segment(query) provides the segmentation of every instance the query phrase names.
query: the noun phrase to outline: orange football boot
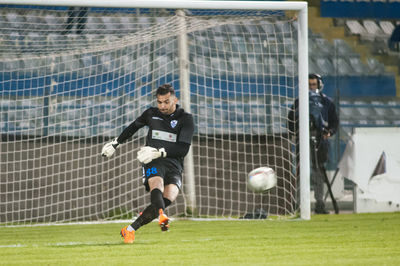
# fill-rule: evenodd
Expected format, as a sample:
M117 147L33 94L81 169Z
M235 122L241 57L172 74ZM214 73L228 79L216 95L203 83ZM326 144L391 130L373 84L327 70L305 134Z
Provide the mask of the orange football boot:
M135 231L130 232L130 231L127 230L127 227L129 226L125 226L125 227L121 229L120 235L124 238L124 243L129 244L134 242L135 236Z
M162 209L160 209L159 212L159 224L162 231L168 231L169 227L169 219L164 213Z

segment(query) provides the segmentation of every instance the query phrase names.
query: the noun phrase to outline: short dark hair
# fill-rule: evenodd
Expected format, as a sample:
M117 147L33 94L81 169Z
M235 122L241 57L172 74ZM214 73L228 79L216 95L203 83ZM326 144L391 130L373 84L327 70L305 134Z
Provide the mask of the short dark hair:
M171 93L171 95L175 95L175 91L171 84L164 84L159 87L158 88L156 92L156 95L165 95L169 93Z

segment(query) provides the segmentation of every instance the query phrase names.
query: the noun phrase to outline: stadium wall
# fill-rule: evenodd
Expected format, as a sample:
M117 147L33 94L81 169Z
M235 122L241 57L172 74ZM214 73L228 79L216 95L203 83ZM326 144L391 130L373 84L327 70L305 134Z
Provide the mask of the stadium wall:
M12 73L0 73L0 95L25 96L42 96L47 95L51 91L52 95L74 96L83 97L96 95L107 96L117 96L123 93L129 96L133 96L133 92L137 85L135 79L134 74L117 76L114 72L91 77L79 77L75 74L53 77L34 77L26 76L18 78ZM280 80L270 80L274 77L260 76L254 77L250 79L239 76L223 79L194 75L190 76L191 84L199 84L191 86L191 91L196 94L219 97L227 97L247 96L250 92L265 93L266 90L274 95L279 95L283 92L287 93L286 86L272 86L268 84L285 84L291 86L297 86L296 81L289 77L280 77ZM389 97L396 96L396 92L395 79L394 75L384 75L382 76L324 76L325 89L325 93L329 95L335 95L336 88L340 88L346 97L375 96ZM152 77L150 76L138 82L142 84L151 84L142 87L140 93L143 95L152 91ZM171 76L166 76L159 79L159 84L165 83L169 80L178 80ZM179 91L179 82L171 84ZM290 98L294 95L288 95ZM209 93L213 90L213 94Z
M388 1L390 0L382 1L347 1L325 0L320 1L321 12L321 16L324 17L349 18L364 18L387 19L400 19L400 2L396 1Z

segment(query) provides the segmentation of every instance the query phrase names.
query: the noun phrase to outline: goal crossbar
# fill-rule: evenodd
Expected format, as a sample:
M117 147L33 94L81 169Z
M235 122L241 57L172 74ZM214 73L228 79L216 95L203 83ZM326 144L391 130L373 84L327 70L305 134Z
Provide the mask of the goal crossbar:
M307 9L307 2L285 1L198 1L176 0L171 1L169 0L154 0L150 1L142 0L137 1L125 0L112 1L102 0L87 0L83 1L77 0L17 0L13 1L5 0L0 0L0 3L5 4L28 5L62 6L79 6L102 7L138 8L169 8L174 9L189 8L194 9L198 8L205 9L221 9L229 7L229 9L248 10L288 10L301 11Z

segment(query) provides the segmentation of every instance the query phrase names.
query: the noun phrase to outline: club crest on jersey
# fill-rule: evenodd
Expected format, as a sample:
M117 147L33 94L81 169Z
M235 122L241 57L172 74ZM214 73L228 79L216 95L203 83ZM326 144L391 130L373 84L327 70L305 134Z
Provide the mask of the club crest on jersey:
M175 128L178 122L177 120L172 120L170 123L171 127L174 128Z

